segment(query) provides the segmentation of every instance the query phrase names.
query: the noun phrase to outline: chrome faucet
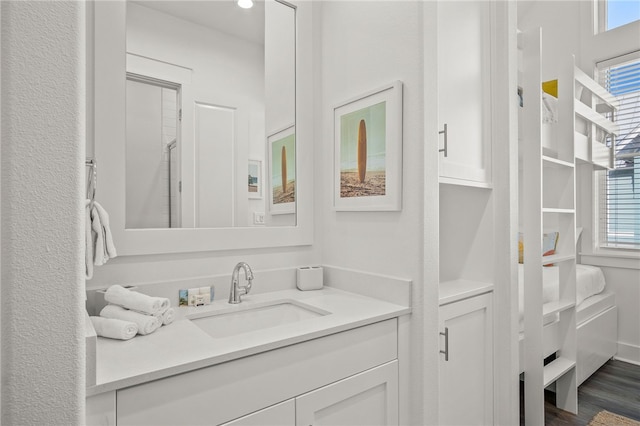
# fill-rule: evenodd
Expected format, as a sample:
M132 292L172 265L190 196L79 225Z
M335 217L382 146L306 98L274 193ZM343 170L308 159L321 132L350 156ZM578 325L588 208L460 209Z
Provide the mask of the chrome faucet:
M252 286L253 274L251 269L249 265L244 262L239 262L235 267L232 274L230 293L229 299L228 303L233 304L239 304L241 301L241 296L248 294ZM243 268L247 282L246 286L239 286L239 270Z

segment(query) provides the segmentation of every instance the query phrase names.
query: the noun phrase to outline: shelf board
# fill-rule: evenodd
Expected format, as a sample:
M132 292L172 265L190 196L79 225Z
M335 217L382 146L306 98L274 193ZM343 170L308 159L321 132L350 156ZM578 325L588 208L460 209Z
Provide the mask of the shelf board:
M543 208L542 211L544 213L551 213L570 214L575 214L575 209L554 208Z
M619 128L617 124L608 120L586 105L581 102L577 100L574 102L575 113L580 116L604 130L606 133L618 135L619 133Z
M542 158L544 167L565 168L575 168L575 167L574 163L543 155Z
M573 260L575 261L576 256L574 252L570 254L559 254L548 256L542 256L542 262L544 265L552 263L558 263Z
M439 304L440 306L478 295L489 292L493 290L494 284L484 282L462 279L440 282L439 287Z
M583 86L606 103L611 107L617 109L619 108L619 101L612 95L601 86L599 85L591 78L578 67L574 67L574 76L577 81Z
M543 367L544 387L546 387L553 383L561 377L572 369L575 368L576 362L562 357L560 357Z
M439 184L444 184L464 186L485 189L493 189L492 183L486 182L479 182L467 180L452 178L441 176L440 175L439 180Z
M547 319L546 318L550 316L564 311L575 307L575 302L571 301L560 301L550 302L543 304L543 318Z

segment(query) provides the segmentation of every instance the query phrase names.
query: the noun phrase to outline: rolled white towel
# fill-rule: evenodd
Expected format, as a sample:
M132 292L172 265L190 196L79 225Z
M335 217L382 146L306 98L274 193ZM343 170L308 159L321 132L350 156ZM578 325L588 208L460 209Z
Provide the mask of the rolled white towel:
M168 309L169 305L169 299L165 298L148 296L134 291L129 290L119 285L112 285L107 290L104 297L106 301L112 304L118 305L127 309L150 315L158 315Z
M175 311L173 308L169 308L166 310L161 314L157 316L162 323L162 325L168 325L172 323L175 319Z
M134 337L138 331L138 325L133 322L117 319L100 317L96 316L90 316L94 328L98 336L123 340L128 340Z
M145 335L149 334L157 330L162 324L160 320L156 317L151 315L146 315L141 313L126 309L120 306L114 305L106 305L100 313L101 317L117 319L133 322L138 325L138 334Z

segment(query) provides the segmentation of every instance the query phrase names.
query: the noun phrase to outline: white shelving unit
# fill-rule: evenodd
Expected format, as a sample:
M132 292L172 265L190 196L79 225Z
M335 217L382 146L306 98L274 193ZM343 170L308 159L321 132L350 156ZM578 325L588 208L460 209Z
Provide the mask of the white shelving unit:
M609 169L613 167L614 145L606 146L607 134L614 140L619 128L614 122L618 101L576 66L572 56L562 61L556 61L558 85L557 124L543 124L541 91L542 77L541 29L520 33L519 46L522 50L522 71L520 75L523 97L521 127L523 131L521 136L523 193L522 216L524 231L524 345L525 423L533 425L544 424L544 389L555 382L557 407L570 412L577 413L577 365L576 294L576 165L578 161L589 163L596 169ZM543 304L542 292L543 266L554 263L559 269L559 301ZM543 324L557 317L557 322L546 331L557 336L554 359L545 365L544 355L549 339L544 339L545 328ZM545 232L560 232L555 255L542 257L542 239Z
M544 424L544 389L551 384L556 383L557 407L573 413L577 412L576 349L576 309L575 196L575 171L574 136L575 132L573 58L562 65L558 75L558 121L554 155L549 154L543 147L541 82L542 66L541 29L522 33L523 61L523 153L522 160L524 188L523 220L524 234L524 341L525 421L527 425ZM545 365L543 338L544 319L557 314L561 341L555 359ZM560 295L559 302L543 305L543 266L553 263L559 267ZM542 241L544 232L559 232L559 240L555 255L542 257Z

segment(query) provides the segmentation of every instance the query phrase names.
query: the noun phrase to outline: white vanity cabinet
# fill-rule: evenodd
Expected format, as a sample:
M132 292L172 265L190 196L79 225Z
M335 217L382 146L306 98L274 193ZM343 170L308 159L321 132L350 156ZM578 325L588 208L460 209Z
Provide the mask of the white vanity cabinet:
M398 425L398 362L394 361L383 365L301 396L296 399L296 425L303 426L312 425L316 426L329 425L364 425L371 426Z
M492 292L441 305L439 309L441 338L439 370L439 425L493 425L493 329Z
M437 61L438 73L438 116L440 132L439 140L440 156L440 182L472 186L491 187L491 11L492 7L491 2L465 1L438 2L438 57Z
M391 425L398 423L398 341L397 318L372 324L245 357L125 388L116 391L116 417L118 426L135 425L218 424L245 425L274 423L279 425L298 424L303 420L305 426L322 424L322 419L347 425L353 420L353 424L359 424L363 410L367 411L367 423Z
M226 423L221 426L292 426L353 425L382 426L398 424L398 369L397 360L383 365L323 387L295 398Z
M296 403L294 398L286 401L250 414L221 425L222 426L295 426Z
M86 399L86 419L85 424L88 426L116 426L116 396L115 391L111 391L91 396Z

